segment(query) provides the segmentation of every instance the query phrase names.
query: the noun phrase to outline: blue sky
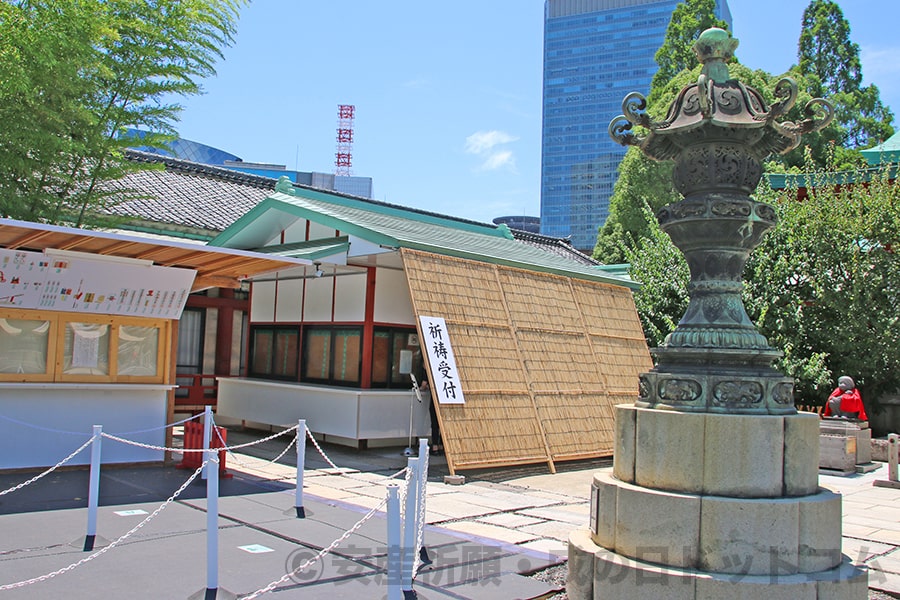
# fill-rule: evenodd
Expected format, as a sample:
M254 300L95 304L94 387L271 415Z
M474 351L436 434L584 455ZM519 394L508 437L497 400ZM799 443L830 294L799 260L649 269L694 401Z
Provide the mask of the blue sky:
M302 0L256 0L242 10L236 42L217 66L217 76L203 82L206 95L185 100L178 132L184 137L230 151L247 161L276 163L307 171L333 172L338 104L356 105L352 174L373 177L375 199L485 222L505 214L539 215L540 197L541 99L543 0L456 0L448 3L423 0L345 0L341 2ZM801 15L809 0L730 0L735 36L741 41L737 53L743 64L780 74L795 62ZM848 0L840 2L852 29L852 38L861 48L864 79L879 86L882 100L900 114L900 39L895 34L900 18L900 0Z

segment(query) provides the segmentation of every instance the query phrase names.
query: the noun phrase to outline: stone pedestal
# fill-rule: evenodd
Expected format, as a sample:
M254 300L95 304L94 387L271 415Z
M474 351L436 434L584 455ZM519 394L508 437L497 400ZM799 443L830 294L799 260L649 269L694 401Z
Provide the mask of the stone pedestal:
M768 106L763 94L731 77L727 66L738 43L725 31L714 27L702 32L692 48L704 67L696 83L685 85L660 122L651 119L645 98L634 91L623 99L623 113L609 124L610 137L624 145L636 145L652 160L674 160L673 183L684 199L661 208L656 215L661 228L684 255L690 271L689 306L673 332L653 351L655 367L639 376L637 403L616 408L616 446L613 473L596 476L592 488L591 539L574 535L569 547L577 567L569 595L572 600L676 599L865 600L867 593L867 573L843 560L841 553L841 498L818 487L819 417L795 414L792 381L773 366L781 355L756 329L743 306L741 276L750 253L776 224L776 209L751 197L762 174L762 162L773 152L784 153L799 145L801 134L824 128L834 116L833 106L821 99L812 99L803 110L809 118L800 122L779 122L798 98L797 82L785 77L776 84L774 105ZM588 590L584 573L591 556L595 575ZM855 436L853 440L854 467L858 445Z
M866 470L866 466L872 464L871 433L867 422L835 418L826 418L820 421L820 457L819 468L831 470L846 474L854 473L858 470Z
M816 415L735 415L708 413L686 413L622 405L616 407L616 448L613 470L596 473L592 484L590 530L573 533L569 542L570 578L567 590L570 600L609 600L641 598L698 600L757 599L823 600L829 598L864 600L867 596L867 572L853 565L841 553L841 497L818 486L818 456L819 420ZM593 579L586 576L592 563Z

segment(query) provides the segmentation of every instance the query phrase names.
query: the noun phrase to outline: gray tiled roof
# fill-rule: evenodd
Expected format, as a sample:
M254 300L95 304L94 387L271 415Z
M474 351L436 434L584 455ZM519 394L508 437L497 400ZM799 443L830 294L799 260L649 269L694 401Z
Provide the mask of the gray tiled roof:
M196 235L212 237L251 209L273 191L276 180L242 173L236 171L129 150L128 156L131 160L163 164L164 169L139 171L109 184L115 188L132 190L147 197L123 201L108 210L114 215L137 220L145 227L157 224L166 231L172 227L197 230Z
M514 229L510 228L511 231L516 239L526 244L537 247L563 257L571 259L586 265L596 266L601 264L598 261L574 248L571 244L569 240L552 237Z
M185 236L208 240L219 234L272 193L278 180L223 168L129 149L127 156L130 160L162 165L162 169L139 171L109 184L113 188L130 190L144 197L124 201L108 209L109 213L127 220L121 227L161 233L177 233ZM514 237L526 244L585 265L597 265L596 261L578 251L564 240L517 230L511 230ZM320 190L332 195L345 197L372 205L373 209L392 208L458 222L462 225L475 225L494 228L494 224L484 224L412 208L347 195L327 190ZM310 187L294 184L299 189L315 189Z

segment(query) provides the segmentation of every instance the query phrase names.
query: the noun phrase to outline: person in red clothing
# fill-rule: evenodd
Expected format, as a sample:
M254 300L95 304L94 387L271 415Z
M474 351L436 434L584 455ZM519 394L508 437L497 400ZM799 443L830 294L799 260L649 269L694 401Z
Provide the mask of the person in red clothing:
M838 386L828 398L823 415L825 417L834 417L851 418L866 421L867 418L860 394L852 378L848 376L841 376L838 381Z

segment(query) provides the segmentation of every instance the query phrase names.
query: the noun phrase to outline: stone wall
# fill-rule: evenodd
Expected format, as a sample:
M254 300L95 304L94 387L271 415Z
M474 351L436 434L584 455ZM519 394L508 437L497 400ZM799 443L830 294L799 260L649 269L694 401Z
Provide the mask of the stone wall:
M867 411L871 428L874 436L883 437L890 433L900 433L900 395L888 395L879 400L880 411L874 407Z

